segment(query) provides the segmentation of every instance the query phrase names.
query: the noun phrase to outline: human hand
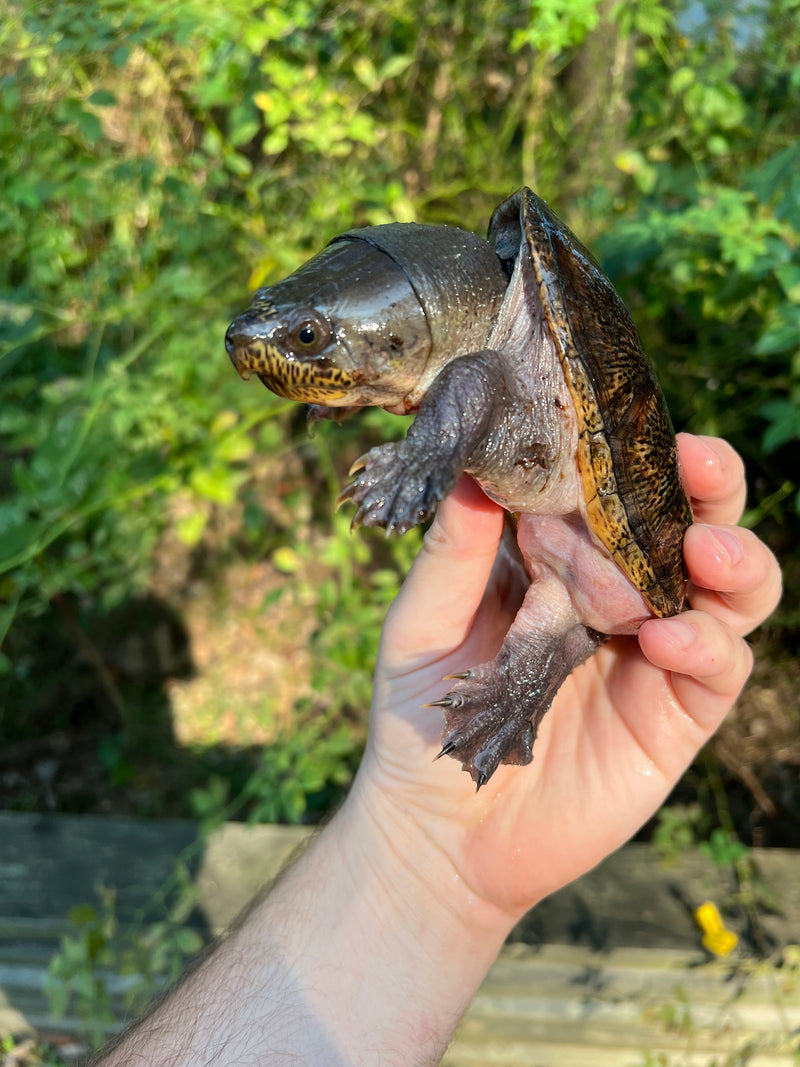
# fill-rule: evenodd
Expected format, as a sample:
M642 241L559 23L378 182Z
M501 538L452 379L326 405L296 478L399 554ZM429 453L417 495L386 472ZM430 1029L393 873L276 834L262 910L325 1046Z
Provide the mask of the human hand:
M432 761L439 747L442 723L438 711L422 706L447 692L446 676L494 657L524 592L514 568L494 564L503 521L501 510L465 479L441 508L421 553L386 620L376 680L370 740L359 777L389 834L410 821L432 841L463 887L513 920L543 897L590 868L626 840L653 813L735 701L752 667L750 650L742 638L772 612L780 593L780 574L772 553L749 531L731 526L740 518L746 495L742 461L724 441L679 435L680 460L696 523L687 532L684 551L689 577L690 610L673 619L647 620L636 637L614 637L574 673L560 690L538 733L532 767L500 767L479 793L454 760Z
M566 681L545 717L529 767L500 767L479 793L454 759L432 760L440 745L441 719L437 710L421 706L447 691L443 676L486 660L497 651L524 592L523 576L497 553L503 513L467 480L443 503L413 569L386 619L374 693L373 721L367 751L347 802L304 853L207 959L101 1062L107 1066L136 1063L175 1067L202 1062L270 1063L437 1064L466 1006L516 919L541 898L583 872L624 841L655 809L730 707L749 673L751 656L742 636L766 617L778 600L780 577L774 558L752 533L729 526L741 513L745 491L741 461L724 442L683 436L678 444L697 523L686 532L685 549L691 610L674 619L647 620L637 637L613 638Z

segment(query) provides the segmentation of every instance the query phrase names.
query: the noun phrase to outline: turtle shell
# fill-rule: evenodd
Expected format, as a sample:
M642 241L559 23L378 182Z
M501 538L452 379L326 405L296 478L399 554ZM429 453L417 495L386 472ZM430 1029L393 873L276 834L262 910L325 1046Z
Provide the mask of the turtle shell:
M555 343L578 417L578 461L588 527L639 591L654 614L660 617L676 614L683 602L685 583L681 546L686 527L691 521L691 510L679 479L674 432L663 395L628 311L593 257L547 205L528 189L521 189L497 208L490 224L489 241L510 269L518 255L527 253L548 328Z

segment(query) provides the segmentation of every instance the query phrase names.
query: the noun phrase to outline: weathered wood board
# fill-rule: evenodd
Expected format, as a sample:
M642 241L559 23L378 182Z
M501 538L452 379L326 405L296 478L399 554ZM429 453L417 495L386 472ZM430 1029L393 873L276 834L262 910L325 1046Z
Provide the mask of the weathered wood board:
M546 900L521 922L481 988L442 1064L449 1067L498 1064L542 1067L683 1067L740 1062L754 1067L796 1067L800 1053L800 975L752 960L752 932L743 908L728 919L743 941L731 961L713 961L703 951L691 911L708 898L722 905L736 889L730 875L695 853L664 869L645 846L628 846L575 884ZM224 825L202 846L192 822L0 814L0 1034L39 1030L75 1031L78 1019L52 1019L42 989L44 972L60 936L69 930L67 911L77 904L96 903L95 886L115 886L119 920L125 922L165 883L179 854L198 885L199 905L193 922L209 936L223 929L308 838L310 831L296 827ZM800 855L770 850L755 855L761 875L781 904L781 915L764 916L759 936L770 947L800 944ZM109 988L121 1001L127 979L114 977Z

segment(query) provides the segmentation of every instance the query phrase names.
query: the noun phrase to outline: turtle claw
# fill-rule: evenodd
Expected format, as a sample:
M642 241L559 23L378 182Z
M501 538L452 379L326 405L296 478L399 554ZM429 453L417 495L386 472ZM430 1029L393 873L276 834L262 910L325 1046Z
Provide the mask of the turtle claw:
M334 505L335 511L338 511L344 503L353 498L356 488L356 483L348 483L340 492L337 497Z
M380 497L374 500L359 504L358 508L352 518L350 526L351 532L353 532L362 526L381 526L380 522L375 520L372 516L378 511L385 506L385 498ZM347 495L346 499L352 499L359 502L355 491ZM393 531L387 527L386 529L387 535ZM357 490L357 483L353 483L353 484Z
M449 708L454 706L455 702L452 696L449 695L431 702L422 705L422 707L427 708L438 707Z
M487 773L480 771L473 774L471 770L471 774L476 784L476 791L486 784L492 772ZM439 760L442 756L449 755L455 751L457 747L456 743L451 741L444 744L438 754L434 757L434 761Z
M351 466L348 472L348 477L353 477L366 469L368 461L369 455L368 453L357 458Z
M449 755L460 761L480 790L501 763L524 764L530 762L534 735L531 720L531 706L524 700L515 701L509 693L509 677L502 665L495 662L449 676L456 683L447 694L429 705L443 708L446 731L439 755Z
M463 769L469 773L478 788L482 787L494 773L500 764L523 765L531 762L534 735L530 718L523 720L515 715L512 719L503 721L497 714L497 709L477 710L447 735L442 746L441 754L447 754L460 761ZM454 720L446 709L445 720L448 725Z

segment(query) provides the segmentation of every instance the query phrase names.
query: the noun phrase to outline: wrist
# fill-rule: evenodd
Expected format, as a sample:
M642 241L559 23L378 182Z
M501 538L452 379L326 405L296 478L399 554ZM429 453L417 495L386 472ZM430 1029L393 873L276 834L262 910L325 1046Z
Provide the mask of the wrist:
M149 1063L152 1067L190 1067L213 1047L224 1051L226 1061L247 1064L270 1064L327 1063L343 1067L405 1067L410 1061L425 1067L438 1064L463 1013L502 944L512 920L471 891L429 827L404 810L368 773L360 774L345 805L265 897L255 904L217 949L103 1064Z
M483 897L464 875L458 859L469 829L444 815L402 803L390 789L384 789L366 773L359 773L345 805L338 814L340 836L352 871L360 871L386 921L397 923L399 932L423 921L433 927L430 936L436 939L492 944L497 950L518 918Z
M250 954L282 962L280 982L292 990L293 1011L299 1014L290 1031L306 1035L299 1046L293 1037L275 1063L290 1062L289 1055L302 1051L308 1062L329 1062L348 1066L438 1064L460 1019L503 942L511 922L464 887L454 867L429 835L401 812L361 774L347 802L306 851L224 945L252 977L254 969Z
M372 778L364 763L345 804L336 819L349 870L355 873L356 891L368 894L378 923L395 943L396 952L408 952L408 938L423 946L425 955L449 960L455 973L462 976L474 967L476 988L519 916L510 913L485 898L471 885L458 861L469 829L445 815L402 803L391 789L385 789ZM431 981L440 980L435 967L431 968Z

